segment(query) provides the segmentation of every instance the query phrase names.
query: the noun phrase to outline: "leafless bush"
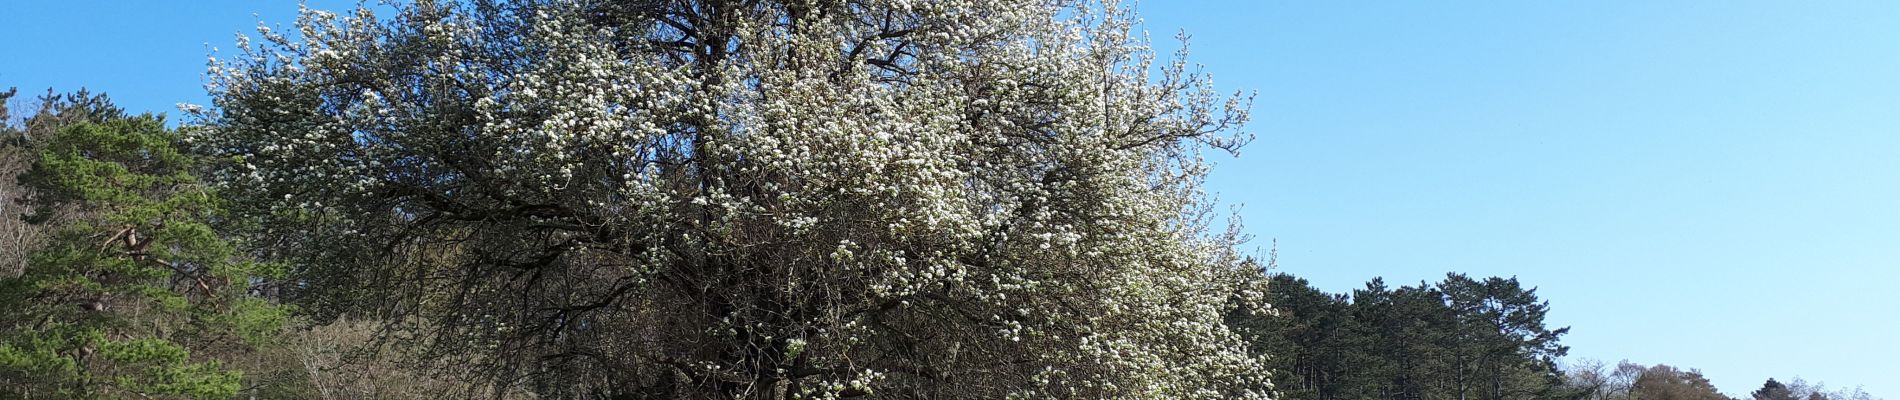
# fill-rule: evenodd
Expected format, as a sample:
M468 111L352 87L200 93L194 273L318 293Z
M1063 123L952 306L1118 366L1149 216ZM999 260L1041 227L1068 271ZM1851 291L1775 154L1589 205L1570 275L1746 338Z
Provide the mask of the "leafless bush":
M494 393L486 388L472 387L455 378L456 369L451 366L420 359L414 350L389 345L378 338L379 326L376 322L343 318L329 324L316 326L294 333L289 346L320 397L324 399L433 399L455 394L477 398L526 399L532 397L518 392Z
M0 93L0 278L17 276L23 271L28 250L39 236L38 230L31 227L24 220L25 211L21 201L25 195L25 188L18 183L18 176L26 170L31 163L24 130L16 124L8 106L17 90L10 89Z

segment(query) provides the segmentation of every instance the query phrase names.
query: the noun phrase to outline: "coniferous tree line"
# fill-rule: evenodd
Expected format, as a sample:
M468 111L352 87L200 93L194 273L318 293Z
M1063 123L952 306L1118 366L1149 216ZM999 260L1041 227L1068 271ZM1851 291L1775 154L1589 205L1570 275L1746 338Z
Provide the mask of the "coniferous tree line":
M1275 355L1269 363L1277 386L1288 399L1435 399L1448 398L1487 399L1562 398L1566 395L1556 361L1569 350L1557 342L1569 328L1547 328L1543 321L1549 305L1535 296L1535 289L1522 286L1515 278L1474 279L1454 272L1441 281L1394 288L1377 278L1349 295L1325 293L1304 280L1284 273L1271 276L1274 314L1262 315L1239 312L1229 318L1250 336L1260 351Z
M1452 272L1442 280L1392 288L1378 277L1348 294L1328 293L1293 275L1275 272L1270 278L1272 314L1230 313L1229 323L1242 331L1258 352L1274 355L1267 363L1280 395L1286 399L1436 399L1731 400L1698 371L1661 364L1649 366L1624 361L1610 367L1589 359L1561 366L1559 361L1569 350L1558 341L1570 328L1545 326L1544 319L1551 306L1515 278L1475 278ZM1739 398L1750 400L1863 400L1875 398L1857 388L1831 389L1799 379L1786 384L1771 378L1762 387Z

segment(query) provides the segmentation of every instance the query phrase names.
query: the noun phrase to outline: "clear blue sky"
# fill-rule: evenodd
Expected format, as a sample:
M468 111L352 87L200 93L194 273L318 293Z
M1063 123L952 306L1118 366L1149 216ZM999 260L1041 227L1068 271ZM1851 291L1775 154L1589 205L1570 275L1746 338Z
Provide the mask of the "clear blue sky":
M1349 291L1375 275L1394 283L1441 279L1445 271L1519 277L1553 304L1548 323L1571 326L1572 357L1701 368L1724 392L1746 394L1771 376L1863 385L1878 397L1900 398L1900 208L1900 2L1642 1L1343 2L1344 1L1150 1L1140 7L1157 39L1184 28L1193 36L1194 60L1207 65L1221 87L1260 90L1253 130L1261 135L1248 152L1217 167L1211 186L1226 202L1243 203L1248 233L1279 240L1281 268L1329 291Z
M1240 159L1223 160L1210 184L1226 203L1243 203L1248 233L1279 240L1282 268L1332 292L1351 290L1376 275L1396 284L1438 279L1447 271L1519 277L1552 303L1551 324L1571 326L1572 357L1698 367L1730 394L1746 394L1770 376L1860 385L1878 396L1900 399L1900 298L1893 293L1900 278L1900 2L1675 1L1671 2L1342 2L1245 0L1169 2L1151 0L1140 7L1157 39L1184 28L1194 35L1194 61L1205 64L1222 88L1259 90L1253 129L1261 137ZM73 0L13 2L0 7L0 84L32 93L83 86L107 92L130 110L172 111L175 102L203 102L201 76L208 47L230 48L233 35L263 20L288 24L294 2L214 1L162 2ZM313 8L338 8L353 2L315 0Z

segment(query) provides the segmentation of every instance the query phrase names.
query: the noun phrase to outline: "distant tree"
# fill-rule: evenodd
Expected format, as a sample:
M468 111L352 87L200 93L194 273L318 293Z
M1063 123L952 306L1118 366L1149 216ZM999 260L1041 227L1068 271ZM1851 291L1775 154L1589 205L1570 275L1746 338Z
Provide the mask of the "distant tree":
M1388 289L1382 280L1375 278L1362 289L1353 292L1353 312L1368 339L1365 353L1374 359L1362 385L1371 384L1378 398L1441 398L1457 395L1449 363L1454 359L1450 355L1458 344L1454 335L1456 316L1444 301L1443 294L1428 284Z
M1798 376L1782 383L1770 377L1768 382L1780 387L1794 399L1817 400L1864 400L1875 399L1872 395L1865 392L1858 387L1835 390L1829 390L1824 383L1818 382L1811 383ZM1763 388L1755 393L1755 397L1760 397L1764 390L1768 390L1772 387L1765 383ZM1783 390L1775 390L1770 393L1779 393Z
M1642 376L1649 368L1643 365L1624 360L1618 363L1610 376L1610 390L1605 392L1611 398L1631 399L1634 395L1633 389Z
M41 114L47 118L74 117L77 122L51 124L40 118L29 119L29 130L59 126L41 137L32 166L19 180L33 191L31 221L54 226L50 239L34 251L22 275L0 280L0 393L21 398L231 398L239 392L244 375L228 367L243 350L269 339L286 315L273 304L250 295L251 284L278 271L271 265L246 261L208 225L220 215L218 197L192 175L196 159L179 151L178 136L153 115L122 117L115 108L79 105L80 114Z
M1791 389L1771 377L1765 382L1761 388L1751 393L1752 399L1757 400L1801 400Z
M1274 274L1271 278L1269 300L1276 307L1273 315L1257 315L1242 309L1231 320L1230 324L1243 332L1252 344L1254 352L1275 354L1268 362L1277 390L1289 399L1334 399L1363 397L1346 395L1352 389L1348 382L1359 371L1351 356L1363 351L1357 339L1363 337L1348 309L1347 297L1325 293L1311 286L1306 280L1284 274Z
M1852 388L1844 388L1828 392L1822 397L1828 400L1877 400L1878 398L1866 392L1859 386Z
M1660 364L1643 370L1630 388L1630 399L1635 400L1730 400L1723 395L1697 370L1684 371L1667 365Z
M1457 386L1462 398L1493 399L1519 399L1545 395L1562 380L1555 361L1567 353L1568 348L1557 343L1560 336L1568 332L1568 328L1549 329L1543 324L1549 305L1536 297L1534 288L1526 289L1514 278L1491 277L1480 281L1452 272L1438 285L1458 319L1457 340L1460 345L1452 354L1458 379Z
M1540 398L1549 399L1583 398L1602 392L1615 376L1598 373L1588 387L1569 386L1554 361L1567 350L1556 342L1567 329L1546 329L1542 323L1549 304L1536 299L1534 291L1522 288L1515 279L1491 278L1479 282L1454 273L1439 286L1424 282L1394 289L1377 277L1349 296L1328 294L1291 275L1275 274L1269 292L1276 313L1269 316L1230 314L1230 323L1245 330L1256 351L1276 355L1269 363L1281 393L1289 399L1430 398L1504 399Z
M1563 383L1560 387L1562 394L1554 397L1560 398L1597 400L1610 398L1615 389L1612 385L1612 371L1606 370L1603 362L1595 360L1586 359L1566 365L1563 369L1564 373Z

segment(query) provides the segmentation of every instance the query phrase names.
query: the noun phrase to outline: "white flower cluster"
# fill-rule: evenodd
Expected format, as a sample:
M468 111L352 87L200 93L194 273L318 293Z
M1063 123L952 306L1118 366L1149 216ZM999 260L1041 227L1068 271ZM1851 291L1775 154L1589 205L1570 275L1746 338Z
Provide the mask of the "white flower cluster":
M242 162L221 177L229 187L273 209L396 242L431 234L509 248L561 242L560 269L589 272L580 291L636 298L606 303L626 310L593 323L642 335L599 335L597 346L634 358L704 365L675 371L697 379L795 387L799 396L825 398L877 391L918 391L947 382L964 382L969 396L1211 398L1266 396L1266 371L1221 319L1232 308L1259 306L1259 281L1232 251L1237 235L1207 232L1201 150L1233 151L1244 143L1245 99L1220 97L1182 61L1157 67L1128 10L1115 3L1058 4L1034 0L787 2L676 19L665 13L629 13L636 22L613 25L614 10L589 2L474 2L487 8L423 3L385 21L366 9L344 16L307 9L293 38L260 27L261 45L240 39L241 57L211 64L214 104L195 113L210 127L193 142ZM472 281L537 296L556 289L497 278ZM555 304L514 310L519 314L565 307Z

